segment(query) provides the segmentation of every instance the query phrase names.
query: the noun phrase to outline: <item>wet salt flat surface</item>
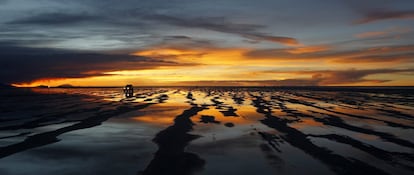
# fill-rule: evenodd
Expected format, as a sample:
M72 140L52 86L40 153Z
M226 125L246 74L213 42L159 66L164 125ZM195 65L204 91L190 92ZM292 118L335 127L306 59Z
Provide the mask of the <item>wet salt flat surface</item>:
M414 96L413 89L407 88L398 89L340 88L157 88L137 88L133 98L125 99L120 88L72 88L66 89L9 89L1 91L0 130L0 174L5 175L42 174L212 174L414 174Z

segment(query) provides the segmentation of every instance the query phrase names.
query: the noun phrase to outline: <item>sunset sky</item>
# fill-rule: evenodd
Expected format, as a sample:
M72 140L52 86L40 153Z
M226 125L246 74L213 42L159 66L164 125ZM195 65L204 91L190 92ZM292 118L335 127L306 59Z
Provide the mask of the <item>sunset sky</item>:
M76 86L121 86L127 84L138 86L188 85L193 86L216 85L227 86L339 86L343 85L384 86L414 86L414 0L246 0L72 0L68 1L52 0L0 0L0 83L26 86L70 84Z

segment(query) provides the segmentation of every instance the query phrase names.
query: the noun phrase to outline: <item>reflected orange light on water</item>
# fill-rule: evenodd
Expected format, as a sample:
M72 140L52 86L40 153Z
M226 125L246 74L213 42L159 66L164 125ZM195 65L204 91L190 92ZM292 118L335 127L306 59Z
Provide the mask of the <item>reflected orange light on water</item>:
M175 117L171 116L171 117L167 115L168 116L159 115L161 116L148 115L144 115L146 116L135 117L131 119L141 122L149 123L153 124L164 125L170 125L172 124Z
M323 127L324 125L323 123L317 122L313 120L315 119L303 118L297 123L291 124L291 126L297 129L302 129L310 127Z
M151 124L166 126L171 125L174 121L175 117L179 115L185 110L189 108L189 105L182 102L178 102L173 99L167 103L163 103L154 105L144 109L140 115L130 118L132 119L139 122L143 122Z

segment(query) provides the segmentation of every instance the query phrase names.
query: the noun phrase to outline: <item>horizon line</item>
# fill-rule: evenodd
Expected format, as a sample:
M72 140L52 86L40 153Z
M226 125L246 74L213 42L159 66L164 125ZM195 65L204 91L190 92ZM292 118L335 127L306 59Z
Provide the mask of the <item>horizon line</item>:
M135 87L183 87L253 87L251 88L258 87L275 87L273 88L280 87L329 87L333 87L331 88L340 87L338 88L345 87L413 87L414 89L414 85L410 86L404 85L398 86L400 85L388 86L374 86L370 85L368 86L360 85L356 86L342 85L336 85L332 86L328 85L312 86L307 86L295 85L285 86L281 85L279 86L275 85L271 86L270 85L256 86L251 86L241 85L237 86L231 85L228 86L224 85L219 86L209 85L204 85L200 86L196 85L150 85L144 85L140 86L136 85L132 85ZM19 87L11 85L10 84L11 87L20 88L121 88L125 86L41 86L23 87Z

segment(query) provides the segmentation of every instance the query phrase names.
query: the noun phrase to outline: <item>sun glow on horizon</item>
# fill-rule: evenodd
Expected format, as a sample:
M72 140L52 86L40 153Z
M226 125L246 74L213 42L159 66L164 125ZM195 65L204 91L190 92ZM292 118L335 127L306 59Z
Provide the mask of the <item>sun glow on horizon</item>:
M242 86L257 85L296 85L309 85L308 83L315 85L358 85L362 86L377 85L410 85L408 75L393 75L393 77L399 77L399 81L391 82L385 81L392 76L376 75L375 71L373 75L367 74L351 73L356 69L343 69L343 65L348 65L348 63L337 63L334 58L341 59L345 54L331 55L330 61L326 61L316 58L307 58L306 55L311 55L314 53L325 52L331 48L328 46L298 46L300 47L289 48L272 51L264 51L262 57L259 55L252 56L247 54L252 50L245 48L222 48L218 49L212 48L197 49L155 48L134 52L129 55L139 56L157 59L160 63L164 62L171 63L171 65L162 65L136 70L127 69L101 72L95 71L84 72L85 77L77 78L45 78L26 83L14 83L13 86L20 87L27 87L46 86L55 87L65 84L69 84L73 86L122 86L126 84L136 84L144 86L196 85L238 85ZM326 70L326 66L354 77L359 81L354 80L346 75L341 76L330 70ZM360 65L374 69L379 65L376 63L366 63L362 62ZM390 48L380 49L381 52L388 52ZM364 52L356 53L357 56L364 56ZM87 75L101 74L97 76L87 76ZM273 57L268 56L273 53ZM366 51L371 53L371 50ZM366 75L368 79L364 78Z

